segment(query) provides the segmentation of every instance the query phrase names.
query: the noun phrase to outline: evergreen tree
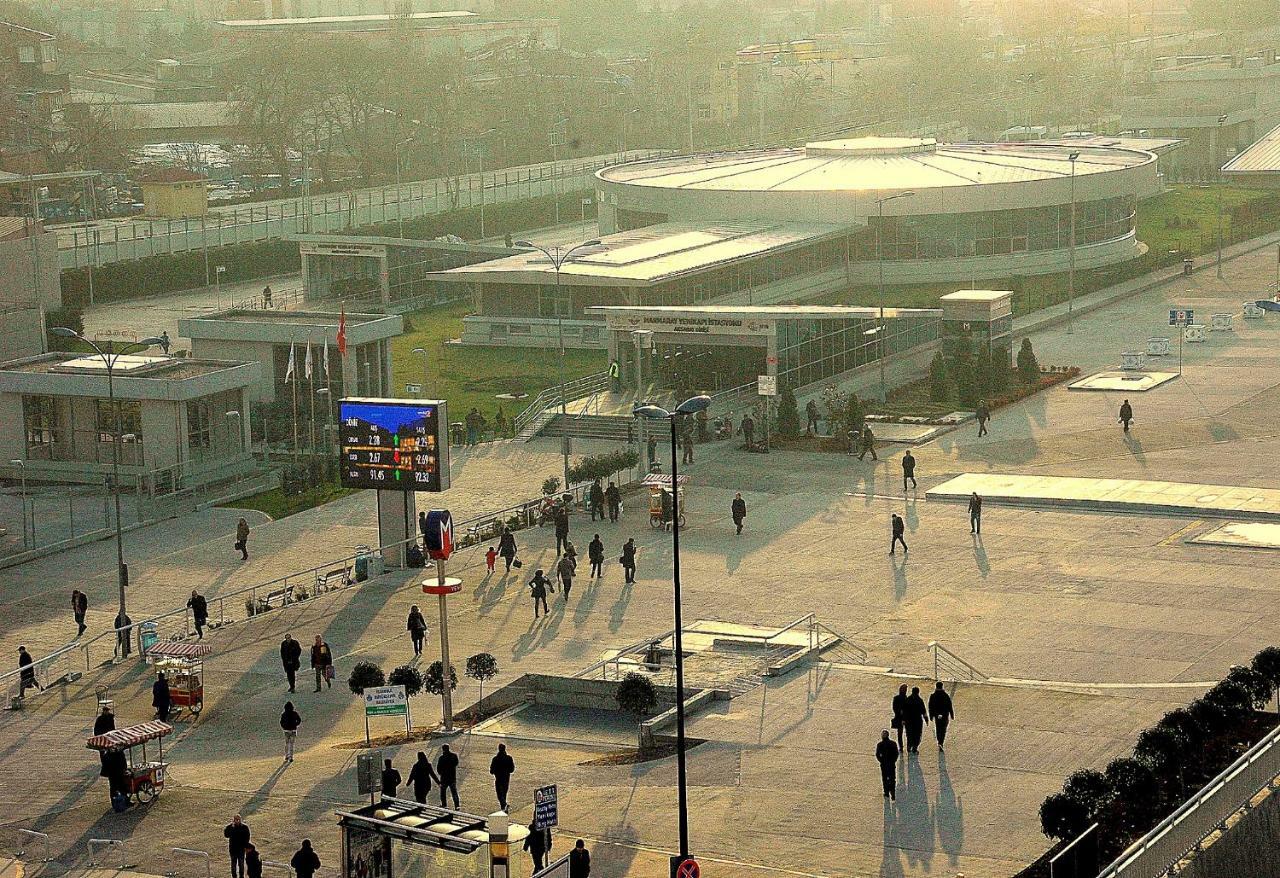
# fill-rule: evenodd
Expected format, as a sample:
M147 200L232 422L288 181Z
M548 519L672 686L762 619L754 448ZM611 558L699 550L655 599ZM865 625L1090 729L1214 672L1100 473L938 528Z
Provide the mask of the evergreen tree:
M1017 356L1017 370L1021 381L1026 384L1036 383L1040 376L1040 368L1029 338L1024 338Z
M940 351L935 354L930 363L929 374L930 400L936 403L942 403L947 401L951 394L950 380L944 355Z
M850 392L847 400L844 418L845 431L857 433L861 432L864 424L866 412L864 405L855 392Z
M978 389L978 381L974 363L966 356L958 361L954 370L954 376L958 398L960 403L967 408L971 409L975 407L980 396Z
M776 435L783 439L797 439L801 432L800 420L796 401L793 391L788 387L784 387L779 394L775 419L775 429Z

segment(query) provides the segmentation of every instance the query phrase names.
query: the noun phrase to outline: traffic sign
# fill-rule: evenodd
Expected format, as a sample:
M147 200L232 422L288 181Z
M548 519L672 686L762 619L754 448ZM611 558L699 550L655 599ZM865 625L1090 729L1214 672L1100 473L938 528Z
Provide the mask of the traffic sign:
M1169 326L1187 326L1194 322L1194 309L1169 309Z
M534 821L534 828L539 830L549 828L558 825L558 797L557 786L553 784L535 789L534 795L534 804L535 808Z
M778 392L777 383L777 376L773 375L759 375L757 380L758 390L758 394L762 396L776 396Z
M699 878L700 874L700 867L696 860L689 858L679 863L674 872L675 878Z
M407 696L403 685L366 688L363 693L366 717L373 716L397 716L406 715L408 710Z
M462 587L462 579L455 577L445 577L442 583L436 576L428 579L423 580L422 589L425 594L434 595L446 595L455 594L461 591Z

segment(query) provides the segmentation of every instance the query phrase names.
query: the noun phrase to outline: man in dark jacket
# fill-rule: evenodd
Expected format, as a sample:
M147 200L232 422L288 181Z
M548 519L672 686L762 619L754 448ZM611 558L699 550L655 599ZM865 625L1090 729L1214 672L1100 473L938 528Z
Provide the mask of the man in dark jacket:
M875 438L868 424L864 425L860 439L860 449L858 458L861 462L869 451L874 461L878 460L875 448Z
M509 528L505 528L500 538L498 552L499 556L503 558L505 562L505 570L509 573L517 554L517 547L514 535Z
M294 871L296 878L312 878L321 865L321 861L313 849L309 839L304 839L299 850L291 857L290 864Z
M298 728L300 727L302 720L292 701L286 701L280 719L280 726L284 734L285 748L285 762L292 762L294 758L294 751Z
M537 828L532 820L528 827L530 831L523 845L524 850L529 852L533 861L533 873L536 873L544 868L546 856L551 846L549 830Z
M968 508L971 524L971 534L980 534L981 524L981 518L982 498L975 492L973 492L968 503Z
M988 434L987 424L991 417L989 408L985 400L979 400L976 411L976 417L979 427L978 438Z
M157 678L153 684L152 690L153 694L153 706L156 712L156 719L162 722L167 722L172 705L170 688L163 672L157 673Z
M819 427L819 410L815 401L809 400L806 406L806 416L807 420L806 433L810 435L817 435Z
M88 603L86 594L77 589L72 592L71 602L74 618L78 628L77 638L82 636L86 629L85 618L86 618Z
M597 514L602 521L605 516L604 508L605 502L605 494L599 478L594 480L589 492L589 503L592 521L597 520Z
M513 758L507 753L505 744L498 744L498 751L492 759L489 771L495 780L495 792L501 810L505 812L509 811L507 796L509 789L510 779L515 770L515 764Z
M38 682L33 665L33 660L25 646L19 646L18 666L20 670L19 684L20 688L19 697L23 697L27 688L35 688L40 691L44 690L43 686Z
M880 767L884 797L896 801L896 778L895 769L899 754L899 748L890 738L889 730L883 730L881 739L875 749L875 757Z
M917 687L912 687L911 692L907 699L903 719L906 733L907 753L918 753L918 749L922 736L923 726L928 723L928 711Z
M203 638L203 630L208 618L207 600L195 590L193 589L189 600L186 605L191 611L194 626L197 632L199 640Z
M578 839L573 850L569 853L569 878L590 878L590 856L582 839Z
M291 634L286 634L280 645L280 658L288 681L290 694L295 692L296 674L300 667L300 658L302 649L300 643L292 638Z
M939 681L929 699L928 704L928 712L933 721L939 751L944 750L944 743L949 723L954 717L954 713L952 699L945 690L943 683Z
M1122 404L1119 411L1119 420L1123 427L1123 431L1127 434L1130 430L1130 423L1134 420L1132 407L1126 398Z
M624 569L625 581L626 585L635 583L636 569L636 558L637 548L634 542L634 538L630 538L622 547L622 553L620 557L620 562Z
M605 499L610 521L615 523L618 521L621 504L621 497L620 490L614 482L610 482L609 486L605 491Z
M560 558L556 570L556 575L561 585L562 600L567 602L571 590L576 569L576 565L571 555L567 554Z
M594 578L601 578L603 574L604 550L604 546L599 534L595 534L588 547L588 557L591 565L590 576Z
M428 627L424 617L417 605L413 605L407 619L407 629L411 636L415 656L421 656L423 645Z
M916 461L910 450L907 450L901 462L903 473L903 488L905 494L908 480L910 480L912 488L916 488L917 484L914 474Z
M315 673L315 692L320 692L322 680L326 686L331 688L331 682L328 669L333 663L331 650L329 646L320 635L316 635L315 640L310 652L310 664Z
M426 549L427 543L427 535L429 527L425 510L419 512L418 525L424 551Z
M452 753L448 744L442 745L441 753L436 762L436 772L438 779L440 791L441 807L446 807L446 794L451 792L455 810L460 808L460 804L457 786L457 770L459 762L458 757Z
M412 786L415 800L420 803L425 803L433 781L438 784L439 780L429 760L424 752L419 751L415 762L410 772L408 782Z
M901 543L905 555L908 549L907 545L904 538L905 530L905 523L901 516L893 512L891 519L891 529L892 533L891 542L891 556L895 554L896 544Z
M749 413L744 415L741 424L741 432L744 437L745 443L748 450L752 449L754 445L754 432L755 424L754 420Z
M114 731L116 727L115 718L110 705L103 705L100 714L95 720L93 731L94 736L102 735L110 731Z
M555 524L556 546L556 552L557 556L561 555L565 545L568 541L569 533L569 517L567 508L563 506L557 506L554 519Z
M736 528L736 534L740 535L743 531L744 521L747 514L747 510L745 502L740 492L737 492L731 504L731 514L733 522Z
M381 790L383 795L393 798L397 796L398 788L402 781L401 775L393 766L391 759L386 759L381 774Z
M228 847L231 864L231 875L235 878L245 878L245 850L250 841L251 835L250 828L242 822L242 816L236 813L231 823L224 828L224 836L228 841Z

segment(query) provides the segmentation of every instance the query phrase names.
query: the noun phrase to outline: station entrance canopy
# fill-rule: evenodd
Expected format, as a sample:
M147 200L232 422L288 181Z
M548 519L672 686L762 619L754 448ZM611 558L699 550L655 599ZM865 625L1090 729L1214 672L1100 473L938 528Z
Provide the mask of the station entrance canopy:
M528 834L527 828L518 824L507 826L506 814L498 814L487 817L382 795L380 802L349 811L337 811L342 836L343 878L393 878L391 870L391 846L393 840L468 855L490 845L490 828L503 835L500 840L510 843L522 841Z

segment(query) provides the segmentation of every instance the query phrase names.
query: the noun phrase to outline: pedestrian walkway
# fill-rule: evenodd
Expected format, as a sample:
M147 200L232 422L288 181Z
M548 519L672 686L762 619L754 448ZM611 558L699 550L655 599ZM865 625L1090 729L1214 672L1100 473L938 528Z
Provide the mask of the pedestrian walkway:
M926 500L967 501L971 493L978 493L986 504L1062 507L1102 511L1237 518L1280 521L1280 490L1242 486L1228 486L1144 480L1110 479L1026 475L965 473L927 491Z

